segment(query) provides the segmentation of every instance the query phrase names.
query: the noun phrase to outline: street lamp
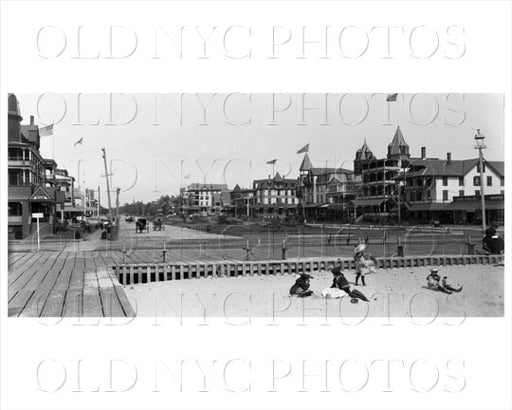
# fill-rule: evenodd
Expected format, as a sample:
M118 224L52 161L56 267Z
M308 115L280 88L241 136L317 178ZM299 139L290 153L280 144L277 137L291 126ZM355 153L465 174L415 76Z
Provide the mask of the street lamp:
M484 233L486 230L486 223L485 200L484 191L483 168L483 154L482 150L486 148L484 141L485 135L481 134L479 129L477 129L477 133L474 137L476 144L474 148L479 150L479 167L480 189L481 204L482 220L482 226Z

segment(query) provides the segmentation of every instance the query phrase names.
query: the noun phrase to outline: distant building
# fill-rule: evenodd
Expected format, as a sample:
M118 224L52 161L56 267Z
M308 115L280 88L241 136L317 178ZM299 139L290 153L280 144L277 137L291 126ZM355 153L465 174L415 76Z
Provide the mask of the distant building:
M252 209L252 215L256 217L269 218L284 218L296 215L297 211L298 199L296 195L297 183L297 179L285 179L277 172L273 178L269 175L267 179L253 180L253 187L254 195Z
M479 166L478 158L463 160L454 160L449 152L445 159L431 158L426 158L426 148L422 147L422 158L411 159L397 177L402 186L403 197L405 201L410 219L419 222L428 222L434 220L438 220L442 222L462 224L469 223L481 223L481 186L484 185L484 193L486 200L487 221L504 222L504 161L483 161L483 181L480 181Z
M194 183L187 186L183 193L184 202L183 211L190 213L202 213L211 214L220 213L223 209L231 207L231 201L227 184L208 184Z
M253 209L254 201L254 193L253 189L243 189L237 184L231 192L231 198L232 210L235 217L251 217Z
M356 197L356 179L352 170L341 168L331 168L327 167L323 168L313 167L308 154L306 153L301 164L297 193L299 200L299 212L301 216L307 219L311 218L315 219L320 218L324 219L343 220L349 218L351 206L351 201Z
M34 124L34 117L30 116L30 125L21 125L22 119L17 98L14 94L9 94L8 99L8 225L9 239L21 239L35 232L32 217L33 212L44 215L40 220L40 232L47 234L53 233L53 227L57 204L62 203L63 197L57 194L53 179L57 164L53 159L44 159L40 153L40 140L39 127Z
M395 218L398 212L398 181L394 179L401 171L405 163L410 159L409 146L405 140L400 127L397 127L393 138L388 147L387 157L378 160L373 154L365 141L362 147L356 153L354 164L355 175L359 181L360 187L357 198L352 201L354 205L356 220L382 221L391 218ZM406 205L400 204L401 207Z

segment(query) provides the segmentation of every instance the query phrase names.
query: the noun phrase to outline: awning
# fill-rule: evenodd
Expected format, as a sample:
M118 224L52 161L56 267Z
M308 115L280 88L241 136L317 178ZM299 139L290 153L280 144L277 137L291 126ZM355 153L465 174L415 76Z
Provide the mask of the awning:
M63 211L66 212L74 213L78 213L83 214L84 210L83 207L81 207L65 206Z
M383 199L382 198L378 199L357 199L352 201L352 204L355 206L379 206L387 199Z
M450 211L470 211L481 210L481 201L457 201L449 204L448 203L448 207ZM485 206L486 210L504 210L504 201L485 201Z
M451 210L450 208L449 210L450 203L417 203L415 204L411 204L409 208L410 211L440 211Z

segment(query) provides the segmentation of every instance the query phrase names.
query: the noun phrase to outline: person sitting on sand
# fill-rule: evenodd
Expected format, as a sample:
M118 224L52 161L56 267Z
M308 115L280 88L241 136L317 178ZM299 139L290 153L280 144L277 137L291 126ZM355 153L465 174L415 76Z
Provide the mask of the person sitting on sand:
M375 272L377 264L377 260L370 254L365 252L367 245L365 244L358 244L354 249L354 256L355 268L356 272L355 285L358 286L360 277L361 279L362 286L366 286L365 278L365 274Z
M340 266L337 266L330 270L334 276L331 288L335 288L343 291L347 294L354 299L360 299L364 301L369 302L365 295L356 289L351 289L349 284L342 271Z
M427 281L427 285L428 289L439 291L444 292L442 293L452 294L453 290L448 289L450 288L445 287L446 283L446 279L444 282L444 285L439 274L438 273L438 268L432 268L429 275L428 275L426 279ZM458 291L460 290L456 290L454 291ZM460 291L462 288L461 286Z
M306 273L302 273L296 280L294 284L290 289L289 293L298 297L306 297L312 295L313 291L309 290L310 285L310 281L313 277Z

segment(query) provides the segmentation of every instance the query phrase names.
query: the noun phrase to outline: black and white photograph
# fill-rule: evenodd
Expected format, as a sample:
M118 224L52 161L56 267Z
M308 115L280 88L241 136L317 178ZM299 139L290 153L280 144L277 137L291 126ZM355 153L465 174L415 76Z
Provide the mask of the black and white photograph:
M512 2L508 1L184 1L64 1L0 0L0 115L1 119L0 235L0 409L339 409L511 409L512 371L511 279L509 274L511 190Z
M200 316L208 299L210 316L223 316L227 307L233 316L292 316L309 315L341 315L503 316L505 190L504 141L504 98L497 94L228 94L118 95L9 95L9 165L9 316L132 316L171 315ZM24 123L22 106L53 120L49 125L37 125L33 115ZM79 117L53 122L62 108ZM112 117L102 126L101 106ZM111 125L128 118L132 121L121 127ZM397 300L389 304L391 292Z

